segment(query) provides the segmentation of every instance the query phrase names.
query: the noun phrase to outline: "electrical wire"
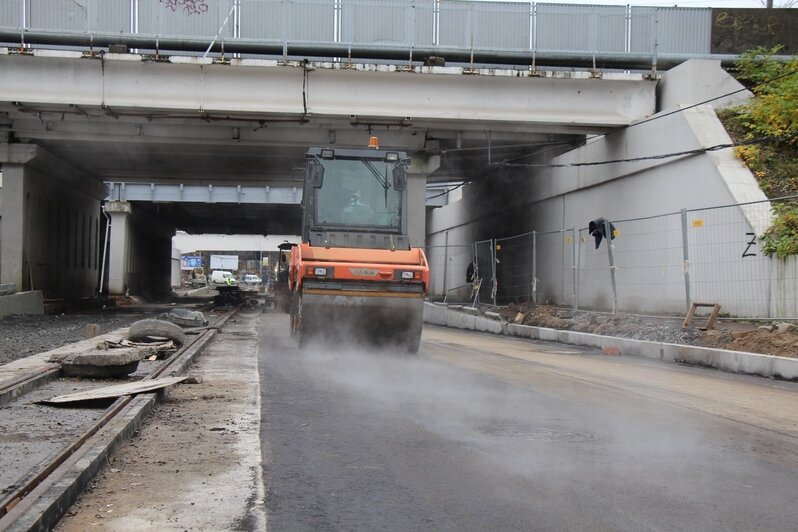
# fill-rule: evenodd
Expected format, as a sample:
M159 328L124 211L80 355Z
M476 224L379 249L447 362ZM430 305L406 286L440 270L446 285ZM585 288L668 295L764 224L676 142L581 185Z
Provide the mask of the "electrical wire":
M662 159L684 155L690 155L742 145L759 143L769 141L780 141L789 140L795 136L786 138L772 138L768 137L743 141L726 145L719 145L680 152L635 158L623 159L585 163L574 163L557 165L549 164L515 164L510 162L539 154L544 152L536 152L506 159L499 163L495 163L491 166L516 167L545 167L554 168L561 167L592 166L624 162L631 162L656 159ZM762 81L747 88L742 88L680 108L628 125L625 129L633 127L669 116L718 100L757 88L764 85L798 74L798 69L796 69ZM606 135L601 134L587 137L579 144L575 148L585 145L589 141Z
M740 146L763 143L764 142L777 142L788 141L794 138L798 137L798 134L788 137L763 137L736 142L716 145L677 152L630 158L576 163L549 164L549 163L530 164L508 163L494 163L494 166L501 167L540 168L562 168L605 165L618 163L665 159L675 157L695 155Z

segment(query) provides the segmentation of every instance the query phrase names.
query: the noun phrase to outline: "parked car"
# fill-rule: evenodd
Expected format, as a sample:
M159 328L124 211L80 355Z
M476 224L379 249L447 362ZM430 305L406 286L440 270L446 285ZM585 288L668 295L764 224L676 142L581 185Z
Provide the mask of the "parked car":
M246 274L244 278L244 283L248 285L258 285L262 284L262 280L258 275L252 274Z
M211 275L210 283L216 285L237 285L238 282L230 271L218 270L214 270ZM230 282L228 284L228 278Z

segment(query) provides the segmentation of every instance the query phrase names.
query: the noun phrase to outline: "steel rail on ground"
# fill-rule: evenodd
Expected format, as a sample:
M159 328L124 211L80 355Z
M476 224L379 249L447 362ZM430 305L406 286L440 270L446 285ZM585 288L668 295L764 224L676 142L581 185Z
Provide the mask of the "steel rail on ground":
M9 492L0 496L0 531L10 528L26 511L30 510L34 503L29 496L40 486L62 465L85 446L88 441L103 428L126 412L128 407L137 395L128 395L117 399L108 407L100 419L92 423L78 438L24 475L21 479L11 485ZM169 358L141 380L154 380L162 376L182 374L185 370L228 320L239 311L241 307L237 307L220 316L214 323L199 334L196 339L182 347ZM68 504L59 506L64 510L55 519L59 519L68 508ZM16 382L16 386L23 386L27 381ZM69 503L73 502L76 494Z

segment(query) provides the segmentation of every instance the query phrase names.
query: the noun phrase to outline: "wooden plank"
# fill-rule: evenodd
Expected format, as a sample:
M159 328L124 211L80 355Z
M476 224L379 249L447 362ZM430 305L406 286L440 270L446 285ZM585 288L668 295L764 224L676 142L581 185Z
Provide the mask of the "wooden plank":
M189 378L186 375L182 377L173 377L127 383L123 384L110 386L55 397L38 402L42 404L61 404L75 402L114 398L157 390L179 383Z
M714 328L714 325L718 317L720 310L720 304L715 304L712 310L706 326L704 330L710 330Z

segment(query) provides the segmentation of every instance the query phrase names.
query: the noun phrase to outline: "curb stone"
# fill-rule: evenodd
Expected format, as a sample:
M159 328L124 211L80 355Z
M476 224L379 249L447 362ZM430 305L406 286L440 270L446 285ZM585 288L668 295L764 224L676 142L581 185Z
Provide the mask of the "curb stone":
M424 321L430 324L476 331L590 347L603 348L616 348L622 356L637 356L652 359L714 368L729 372L754 375L791 381L798 381L798 359L777 356L676 344L638 340L501 322L479 316L466 315L425 301L424 310Z

